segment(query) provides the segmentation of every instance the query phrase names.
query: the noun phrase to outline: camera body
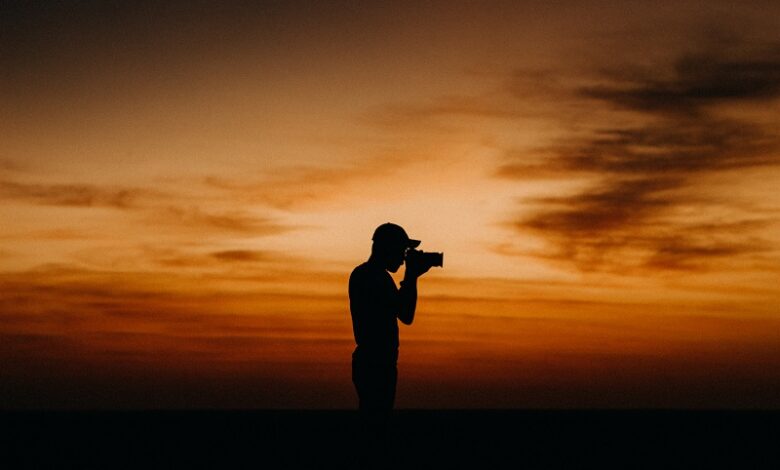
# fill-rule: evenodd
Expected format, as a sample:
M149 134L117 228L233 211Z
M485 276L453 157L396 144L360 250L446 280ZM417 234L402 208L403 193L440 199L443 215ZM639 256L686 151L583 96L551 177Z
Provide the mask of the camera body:
M411 264L425 266L429 268L432 267L443 267L443 253L439 252L425 252L420 250L410 249L406 253L406 261Z

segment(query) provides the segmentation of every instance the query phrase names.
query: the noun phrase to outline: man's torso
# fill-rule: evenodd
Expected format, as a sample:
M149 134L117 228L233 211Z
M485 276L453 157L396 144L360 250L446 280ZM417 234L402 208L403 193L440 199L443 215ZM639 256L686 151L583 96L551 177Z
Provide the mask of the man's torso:
M357 346L353 356L356 360L374 362L389 362L396 363L398 351L398 333L397 314L399 306L398 291L394 281L386 270L366 262L355 268L351 274L349 284L350 308L354 335Z

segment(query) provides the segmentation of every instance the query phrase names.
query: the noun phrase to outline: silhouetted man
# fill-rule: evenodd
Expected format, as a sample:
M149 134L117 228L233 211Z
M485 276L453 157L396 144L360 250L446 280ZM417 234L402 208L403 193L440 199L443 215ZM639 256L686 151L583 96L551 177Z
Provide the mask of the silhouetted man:
M397 378L397 365L399 341L398 319L409 326L414 320L417 297L417 278L429 270L430 266L418 264L409 259L399 290L389 272L396 272L406 259L407 250L415 248L420 244L419 240L410 239L402 227L395 224L385 223L376 228L373 237L372 251L368 261L358 266L352 271L349 282L350 309L356 346L352 356L352 379L357 392L363 429L364 446L374 446L373 451L381 450L386 443L390 415L394 406Z

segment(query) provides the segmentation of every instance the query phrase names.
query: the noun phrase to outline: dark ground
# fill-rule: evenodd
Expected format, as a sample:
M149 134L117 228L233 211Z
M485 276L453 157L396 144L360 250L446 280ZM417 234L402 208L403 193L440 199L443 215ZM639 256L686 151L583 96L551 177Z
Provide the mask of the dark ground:
M522 410L500 411L444 411L398 410L394 419L393 468L653 468L765 468L780 469L780 411L540 411ZM2 434L0 468L300 468L356 468L353 449L359 420L354 411L204 411L1 412Z

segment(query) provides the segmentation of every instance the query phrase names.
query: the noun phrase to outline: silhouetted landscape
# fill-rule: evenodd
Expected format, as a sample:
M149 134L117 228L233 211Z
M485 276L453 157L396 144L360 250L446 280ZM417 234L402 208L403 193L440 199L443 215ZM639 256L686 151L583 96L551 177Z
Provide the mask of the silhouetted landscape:
M775 468L780 460L779 440L780 411L594 410L399 410L394 417L392 444L394 454L390 468L448 468L472 465L488 468ZM4 412L2 416L3 440L2 462L15 462L3 468L122 468L357 468L350 445L356 437L358 418L356 411L203 411L102 411L54 412L34 411Z

